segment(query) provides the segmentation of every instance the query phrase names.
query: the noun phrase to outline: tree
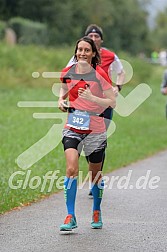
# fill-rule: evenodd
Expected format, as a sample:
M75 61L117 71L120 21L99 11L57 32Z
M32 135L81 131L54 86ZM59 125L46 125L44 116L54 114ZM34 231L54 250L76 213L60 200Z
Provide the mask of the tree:
M25 18L35 21L42 22L49 22L47 21L53 19L53 18L55 14L55 0L19 0L18 7L18 15Z
M6 21L10 18L14 16L17 16L18 14L18 7L19 1L11 0L0 0L0 19Z
M147 14L143 8L143 4L146 0L92 0L84 0L80 1L76 0L34 0L0 0L4 12L6 16L6 20L12 17L18 16L35 21L47 24L49 32L49 40L51 45L61 45L65 44L69 45L74 44L76 40L82 37L87 26L92 23L95 23L103 28L104 34L105 46L112 48L116 51L122 49L133 53L137 53L144 50L147 40L148 31L147 22ZM1 10L0 15L4 21L4 16Z
M143 51L145 43L147 39L148 30L147 23L147 13L142 9L141 8L140 3L136 0L129 0L125 1L119 0L113 0L112 3L111 13L112 19L112 23L108 25L105 28L105 34L107 34L107 41L110 41L112 47L116 50L122 49L133 53L137 53L141 51Z
M155 22L156 22L155 27L151 33L151 38L153 46L153 47L158 49L159 51L162 48L166 49L167 47L167 17L166 12L167 14L167 7L163 12L159 12L157 15Z

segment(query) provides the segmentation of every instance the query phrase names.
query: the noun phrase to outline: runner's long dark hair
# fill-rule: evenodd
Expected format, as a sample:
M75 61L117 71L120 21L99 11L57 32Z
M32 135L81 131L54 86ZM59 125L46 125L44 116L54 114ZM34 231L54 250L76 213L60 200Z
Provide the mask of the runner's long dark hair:
M91 63L94 69L95 68L96 70L96 65L100 64L100 55L93 40L87 36L84 36L84 37L78 40L76 44L75 51L75 57L74 55L75 60L77 60L76 55L76 54L78 47L79 42L84 41L90 44L92 48L92 51L95 52L95 56L92 58L92 62Z

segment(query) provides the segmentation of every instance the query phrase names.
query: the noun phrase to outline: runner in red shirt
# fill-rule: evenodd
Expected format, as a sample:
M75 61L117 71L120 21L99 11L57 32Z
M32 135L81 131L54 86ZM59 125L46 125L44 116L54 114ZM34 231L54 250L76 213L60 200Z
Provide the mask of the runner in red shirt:
M77 178L79 167L79 158L82 147L89 160L89 170L91 174L92 183L93 205L93 213L91 227L97 229L102 228L101 208L100 208L104 183L102 179L101 170L102 161L107 142L107 137L103 114L103 111L108 107L115 108L115 96L111 84L111 82L106 73L98 65L100 61L100 57L97 49L92 39L88 37L83 37L76 43L75 54L76 64L70 67L63 69L61 77L62 85L58 101L60 110L66 113L67 109L67 106L65 102L67 97L69 98L68 116L66 124L63 130L63 138L62 142L64 147L66 162L66 175L64 183L64 188L66 203L68 214L64 222L60 227L60 231L69 231L77 227L75 212L75 202L77 187Z
M104 107L94 102L81 98L78 91L81 88L85 90L85 89L89 88L90 91L96 96L104 99L104 95L102 91L106 90L111 89L111 81L102 69L97 65L95 70L92 66L90 72L85 74L77 74L77 68L78 68L77 64L74 64L73 66L63 69L62 74L61 81L65 83L68 89L69 99L69 103L70 111L75 110L72 108L78 109L82 111L86 111L90 114L91 118L90 123L89 130L83 132L80 128L80 126L75 125L75 128L71 126L74 131L81 133L90 133L90 132L94 133L98 133L106 131L105 125L104 122L104 118L102 118L104 110ZM66 128L70 128L69 124L67 121ZM100 117L96 115L101 115L101 117Z
M95 43L97 48L100 55L101 61L100 66L106 73L109 77L111 80L112 78L113 71L115 73L117 77L115 85L116 84L113 88L113 90L116 96L117 96L119 91L121 91L123 83L124 83L125 76L125 72L123 68L123 66L120 60L117 55L113 52L103 47L102 48L103 38L103 33L102 28L96 25L96 24L92 24L87 27L87 28L85 32L85 35L90 37L94 42ZM109 126L113 116L113 109L109 107L104 112L104 117L106 129L108 129ZM76 63L76 61L75 57L72 57L66 66L70 66ZM105 151L104 153L101 170L103 169L104 159L105 161ZM92 195L91 189L88 196L91 197ZM88 157L87 160L89 162Z
M87 28L85 32L85 35L90 37L94 42L95 43L97 48L100 55L101 61L100 65L102 69L106 72L110 79L112 79L112 76L113 72L116 73L117 78L116 81L115 86L113 86L113 91L117 97L119 90L120 92L124 83L125 76L125 72L123 68L123 66L120 60L116 54L106 48L102 47L103 39L103 33L102 28L96 25L97 24L92 24L87 27ZM111 120L113 115L113 109L111 108L107 108L104 112L105 123L106 125L106 129L108 129ZM72 57L68 63L67 66L71 66L72 65L76 62L74 57Z

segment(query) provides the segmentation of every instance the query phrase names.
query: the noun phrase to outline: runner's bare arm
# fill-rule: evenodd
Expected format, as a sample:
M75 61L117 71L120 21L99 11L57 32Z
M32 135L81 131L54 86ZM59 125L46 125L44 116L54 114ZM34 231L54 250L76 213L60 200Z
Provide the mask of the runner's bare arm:
M67 100L65 100L68 96L68 89L66 84L62 83L62 85L60 89L58 104L59 109L64 112L68 111L67 110L67 105L65 101Z
M115 94L114 93L112 88L111 88L107 90L103 91L105 96L104 98L98 97L93 95L90 90L88 86L86 89L80 88L79 87L78 93L79 97L89 100L96 103L101 106L105 108L110 107L115 108L116 104Z

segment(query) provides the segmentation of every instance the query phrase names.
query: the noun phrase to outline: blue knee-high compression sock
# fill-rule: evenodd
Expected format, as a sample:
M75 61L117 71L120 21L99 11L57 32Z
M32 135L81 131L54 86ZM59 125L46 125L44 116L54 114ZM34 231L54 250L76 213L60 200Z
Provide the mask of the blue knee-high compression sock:
M93 211L95 210L99 210L100 212L100 206L102 199L103 192L104 186L104 182L103 180L101 181L97 184L92 184L92 188L93 202Z
M73 214L71 215L75 216L75 203L77 188L77 178L71 178L65 177L64 182L64 195L66 203L68 214Z

